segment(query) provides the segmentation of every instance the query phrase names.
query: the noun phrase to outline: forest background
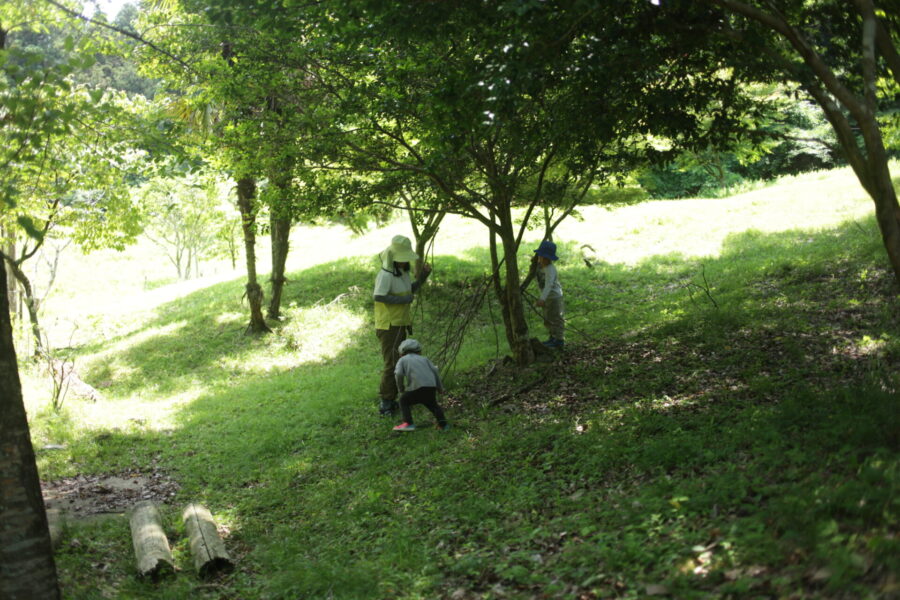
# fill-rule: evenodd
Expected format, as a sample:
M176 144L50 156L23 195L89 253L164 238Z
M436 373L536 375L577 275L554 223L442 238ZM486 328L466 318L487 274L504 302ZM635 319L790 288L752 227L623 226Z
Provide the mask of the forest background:
M3 242L10 341L14 335L19 359L3 363L26 374L26 396L49 398L38 428L47 445L73 444L63 461L88 451L81 475L118 463L115 451L97 450L109 438L120 449L129 432L89 432L63 408L73 386L100 399L98 388L141 385L99 346L115 337L110 310L71 310L86 293L68 280L64 293L52 293L61 269L70 274L96 256L136 245L157 258L143 267L142 287L168 294L207 287L211 270L230 280L240 262L246 272L243 308L248 346L218 363L219 368L256 371L253 349L272 359L271 341L317 360L333 360L323 346L340 347L360 326L358 286L364 289L368 264L353 257L312 273L331 299L323 310L331 331L311 343L302 333L324 317L286 285L292 235L341 248L360 247L336 232L348 231L370 245L399 227L410 232L422 256L441 256L448 276L435 280L435 330L427 340L442 366L466 370L510 352L509 376L541 359L531 342L535 322L528 310L528 242L556 238L570 257L616 281L613 264L637 264L641 243L654 243L638 224L632 257L617 263L604 254L606 241L581 232L569 238L594 242L565 246L571 221L596 225L612 211L647 206L643 218L660 225L680 220L655 200L688 198L729 199L790 175L845 166L840 185L852 174L875 205L874 221L855 224L881 246L881 259L835 230L834 236L860 251L849 268L830 246L812 252L802 279L818 280L828 264L842 279L885 298L864 302L872 311L849 373L829 370L829 393L851 384L886 428L852 458L871 480L850 495L864 505L895 487L896 405L896 286L900 217L889 166L897 145L897 13L863 1L853 11L831 2L755 6L738 2L632 4L613 15L600 3L571 3L553 10L535 3L386 6L367 2L272 8L236 2L126 6L114 18L49 1L6 4L0 14L4 68ZM715 535L690 569L671 570L673 560L638 556L644 567L591 575L562 560L566 577L525 576L536 554L497 561L524 543L520 529L506 538L496 522L498 542L448 529L438 562L455 574L447 579L411 564L394 579L371 575L379 561L357 567L381 581L375 595L530 594L540 588L560 594L647 593L697 587L686 571L707 575ZM646 332L661 345L678 332L665 320L688 312L706 326L707 344L730 349L722 333L764 329L781 344L784 331L808 329L797 315L776 325L719 308L732 280L711 283L706 264L688 262L671 270L682 298L659 318L642 311L619 329L606 321L616 302L604 297L600 314L579 301L578 287L592 281L573 271L574 330L583 333L586 355L570 354L585 366L618 352L596 336ZM889 570L896 505L885 499L853 534L823 516L809 527L834 527L835 547L783 581L784 573L762 577L766 586L892 591ZM750 563L728 552L701 593L737 594L756 585ZM749 386L757 395L785 399L800 394L793 385L816 379L806 362L778 385L768 375ZM261 582L244 570L232 583L238 589L316 590L313 574ZM544 378L499 392L485 404L458 406L472 417L545 387ZM319 566L328 584L359 595L367 578L342 571L336 554ZM589 370L571 378L613 400L631 396ZM30 444L28 429L13 423L18 401L4 421L4 444ZM136 277L110 269L83 281L115 290ZM778 280L797 277L798 257L757 267ZM709 216L703 238L713 237L715 209L681 199L676 210ZM645 401L667 404L667 386L684 375L672 368ZM781 200L802 213L796 227L820 228L811 204ZM42 504L16 534L46 532ZM26 450L19 466L25 493L37 482ZM691 454L681 446L660 451L656 468ZM271 255L268 286L259 282L257 248ZM216 332L235 323L231 308L205 325ZM336 520L329 527L364 536L374 530ZM3 573L8 592L29 579L10 568ZM210 298L201 301L182 318L203 322ZM531 489L565 485L543 470ZM47 456L43 469L61 476L77 476ZM742 361L766 346L757 340L739 346ZM441 293L455 288L465 301L443 306ZM463 569L456 561L469 552L486 559ZM18 375L6 381L9 403L18 395ZM791 288L794 306L816 292ZM369 488L371 499L409 492ZM600 521L583 524L580 540L591 538ZM790 560L782 547L765 570ZM560 459L583 455L571 449L549 452ZM171 430L139 418L138 429ZM764 49L763 53L734 52L734 44ZM47 583L52 598L57 578L31 574ZM208 361L207 346L187 362ZM397 563L405 537L389 553ZM51 556L40 573L55 573ZM581 466L575 480L599 466ZM495 335L492 348L478 332ZM853 308L862 300L840 296ZM549 397L568 398L555 387Z

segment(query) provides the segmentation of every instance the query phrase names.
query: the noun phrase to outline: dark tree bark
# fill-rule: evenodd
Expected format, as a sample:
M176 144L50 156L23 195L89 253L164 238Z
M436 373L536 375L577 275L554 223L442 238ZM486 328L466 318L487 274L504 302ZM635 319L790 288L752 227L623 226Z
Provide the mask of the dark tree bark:
M7 279L5 269L0 268L0 477L2 501L2 512L0 516L0 598L12 600L56 599L60 596L47 519L23 401L12 334L7 293Z
M24 302L28 312L31 325L32 334L35 341L35 347L34 356L44 353L43 334L39 323L38 304L30 280L17 262L4 256L10 272L21 287L24 293Z
M256 191L256 180L249 177L243 177L237 181L238 208L241 215L245 249L247 274L246 295L251 313L247 331L254 333L263 333L272 331L267 325L263 316L262 309L264 294L257 277L255 248L256 234L255 228L256 222L256 213L254 203Z
M271 250L272 256L271 289L271 296L266 317L270 319L277 319L281 316L280 307L284 285L286 281L285 272L285 267L289 249L289 241L292 219L289 217L279 216L273 207L270 223Z
M498 219L496 214L492 215L495 226L491 228L490 239L490 249L494 287L499 303L504 324L506 337L516 364L526 366L534 362L534 353L530 341L529 327L525 315L518 267L517 252L519 244L515 234L511 213L507 212ZM504 269L504 278L499 274ZM499 248L497 241L498 236L500 240Z
M414 193L402 193L403 202L406 206L407 212L414 237L414 251L419 257L415 263L413 273L415 277L419 277L426 262L427 252L432 241L435 237L446 213L439 210L430 210L417 212L413 202Z

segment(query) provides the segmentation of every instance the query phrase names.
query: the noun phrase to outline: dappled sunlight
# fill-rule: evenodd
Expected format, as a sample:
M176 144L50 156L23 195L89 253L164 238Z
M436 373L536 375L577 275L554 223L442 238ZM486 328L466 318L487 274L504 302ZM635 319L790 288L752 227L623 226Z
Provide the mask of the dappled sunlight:
M846 339L842 345L836 345L832 347L832 353L849 358L878 357L884 355L888 349L891 341L891 336L884 332L880 337L876 338L866 335L852 339ZM845 332L850 336L853 332Z
M214 323L221 326L228 325L232 325L235 323L239 323L246 320L246 314L238 312L224 312L214 317Z
M361 333L370 326L368 314L344 305L340 300L329 304L306 307L292 306L285 310L284 325L277 331L266 351L261 349L224 356L216 361L217 366L232 373L253 374L268 374L287 370L307 364L328 363L359 343Z
M163 432L177 427L176 416L181 408L207 393L205 386L199 384L174 394L159 396L143 392L139 395L128 398L101 401L94 403L78 402L79 420L85 429L137 430Z
M373 256L396 233L407 233L403 219L356 237L342 227L296 227L279 320L269 320L273 333L248 336L241 277L164 302L119 329L110 346L78 348L76 368L105 397L93 403L70 395L59 418L47 410L45 383L32 373L30 405L38 408L34 433L43 472L52 476L97 472L163 474L181 486L171 505L200 501L211 510L242 573L261 573L270 596L318 595L320 581L350 598L348 578L381 597L397 595L377 578L385 573L416 574L429 563L421 597L451 596L459 588L483 595L584 597L770 594L806 584L806 573L791 564L791 548L815 549L818 516L838 521L841 534L856 535L851 517L832 517L833 508L860 512L874 524L889 506L896 465L874 478L875 454L892 440L896 406L882 386L869 395L843 388L896 361L896 336L884 325L886 273L866 255L873 223L867 203L837 199L840 227L815 231L826 210L807 220L808 197L796 191L799 204L762 189L737 200L776 219L727 217L730 200L652 202L642 210L589 208L559 239L568 312L567 348L550 362L522 369L505 361L502 323L486 302L468 324L465 344L441 402L454 428L438 433L421 407L418 433L400 436L376 412L380 357L372 321ZM469 282L490 270L483 226L450 216L436 244L435 273L415 302L415 334L433 356ZM78 535L95 560L131 569L100 544L129 544L120 531ZM196 581L181 576L147 593L177 597L176 584L196 595ZM234 580L217 581L211 590L249 598ZM540 231L528 231L520 256L524 264ZM845 466L837 458L843 445L861 449ZM532 336L544 333L538 312L528 311ZM594 247L593 265L585 266L578 253L587 242ZM85 549L66 547L62 559L86 556ZM825 569L829 562L804 559L804 569ZM189 563L183 540L175 558ZM789 583L771 583L786 572Z
M110 355L117 355L129 350L135 345L150 343L158 338L175 336L179 330L185 328L190 324L185 320L181 320L163 325L148 328L123 338L116 342L107 345L104 353L99 356Z
M346 349L357 342L359 333L368 326L369 316L357 310L351 309L339 302L333 302L329 304L306 308L292 307L286 310L288 321L281 333L287 345L292 351L294 365L333 359Z

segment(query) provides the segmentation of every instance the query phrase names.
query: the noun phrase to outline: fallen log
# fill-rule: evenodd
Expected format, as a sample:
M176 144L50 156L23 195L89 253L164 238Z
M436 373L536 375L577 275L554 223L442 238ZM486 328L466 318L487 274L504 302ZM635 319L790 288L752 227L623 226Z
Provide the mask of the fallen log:
M203 578L213 576L221 572L227 572L233 569L233 564L227 552L223 541L218 533L217 527L209 511L204 506L197 504L189 504L183 512L183 519L190 541L190 549L194 559L194 566L199 576Z
M134 506L130 519L131 531L138 569L141 576L155 579L163 575L174 573L174 562L168 542L162 527L161 517L155 505L150 501L141 501Z

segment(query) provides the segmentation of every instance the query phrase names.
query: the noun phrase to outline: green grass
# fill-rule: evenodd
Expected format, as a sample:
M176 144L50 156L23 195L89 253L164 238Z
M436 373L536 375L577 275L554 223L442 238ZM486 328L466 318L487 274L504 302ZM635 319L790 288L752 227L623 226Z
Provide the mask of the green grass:
M146 264L119 273L118 302L94 300L100 289L84 280L106 269L82 264L81 293L67 297L73 314L90 321L71 350L81 375L105 394L96 404L70 396L61 415L48 411L40 377L26 372L25 383L35 446L66 443L66 450L38 453L43 479L133 470L173 477L182 487L162 510L181 573L160 583L137 580L125 521L72 525L56 556L65 598L643 598L664 592L675 598L886 598L897 594L900 463L900 310L870 207L848 170L802 176L729 199L654 202L611 210L590 208L559 231L561 280L566 294L569 346L557 360L520 372L496 360L495 305L478 316L448 382L447 413L455 429L398 435L374 413L379 361L370 312L374 256L403 222L355 239L334 228L295 231L284 321L266 338L246 337L241 277L222 271L216 283L163 286L144 296ZM479 226L450 219L436 243L434 274L418 304L416 329L427 353L442 340L445 317L466 290L459 283L488 270ZM189 501L206 503L224 530L238 569L211 583L194 577L179 511ZM591 268L579 258L584 243L593 247ZM544 335L537 313L529 312L535 337ZM132 260L150 259L135 249Z

